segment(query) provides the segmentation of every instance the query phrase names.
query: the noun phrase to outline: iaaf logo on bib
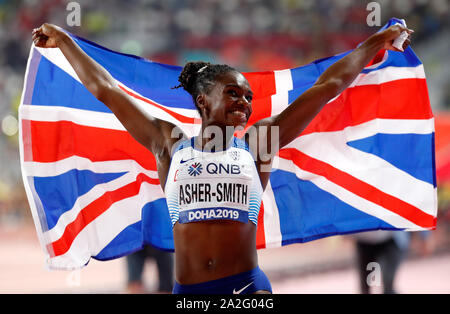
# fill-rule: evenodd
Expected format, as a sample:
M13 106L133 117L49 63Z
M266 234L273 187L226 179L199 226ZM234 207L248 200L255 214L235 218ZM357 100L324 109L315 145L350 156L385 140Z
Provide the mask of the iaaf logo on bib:
M228 153L231 158L235 161L239 160L240 156L240 152L235 150L231 151L228 152Z
M203 169L201 163L197 162L189 166L188 171L188 173L192 176L196 176L201 174Z

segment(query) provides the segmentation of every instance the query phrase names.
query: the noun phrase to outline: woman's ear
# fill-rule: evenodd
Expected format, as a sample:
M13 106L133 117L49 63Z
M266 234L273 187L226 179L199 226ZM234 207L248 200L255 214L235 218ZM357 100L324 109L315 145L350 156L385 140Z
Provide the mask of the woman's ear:
M206 109L206 95L204 94L199 94L196 98L196 102L197 106L199 109L201 113L202 118L204 114Z

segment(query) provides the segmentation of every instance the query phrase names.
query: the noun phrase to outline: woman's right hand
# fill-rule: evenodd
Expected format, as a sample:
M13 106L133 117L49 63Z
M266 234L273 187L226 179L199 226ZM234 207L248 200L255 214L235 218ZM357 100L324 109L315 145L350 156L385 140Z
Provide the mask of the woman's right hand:
M65 33L61 28L57 26L52 24L45 23L38 28L32 30L32 38L35 46L43 48L54 48L58 47L58 43L60 39Z

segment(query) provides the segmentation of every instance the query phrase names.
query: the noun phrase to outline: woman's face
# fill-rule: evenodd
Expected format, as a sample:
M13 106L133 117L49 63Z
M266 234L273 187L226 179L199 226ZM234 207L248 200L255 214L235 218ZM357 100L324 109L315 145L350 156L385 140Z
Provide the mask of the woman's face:
M245 77L240 73L236 71L231 71L216 78L216 83L209 94L199 96L198 101L199 106L202 107L202 118L207 125L228 126L240 127L244 128L252 112L252 108L251 104L253 95L249 84Z

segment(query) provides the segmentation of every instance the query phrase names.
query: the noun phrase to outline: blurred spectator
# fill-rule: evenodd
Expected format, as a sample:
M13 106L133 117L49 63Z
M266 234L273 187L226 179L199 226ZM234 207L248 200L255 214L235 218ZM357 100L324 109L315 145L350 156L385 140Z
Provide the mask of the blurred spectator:
M145 264L148 259L154 259L156 263L158 271L158 293L171 293L173 288L174 278L173 274L174 270L173 253L160 250L149 245L145 245L143 249L126 256L127 272L127 282L126 293L137 294L147 293L143 279L143 273Z
M435 250L435 244L436 246L435 240L433 237L432 231L426 230L428 231L423 231L418 233L418 235L420 239L420 254L424 257L429 256L433 254Z
M444 102L443 102L445 110L450 110L450 79L446 84L446 88L444 90Z
M409 247L410 240L410 236L408 232L396 231L379 231L365 232L354 235L356 242L357 262L359 274L360 289L362 294L369 294L371 291L371 286L368 281L369 274L374 270L368 267L369 263L375 262L379 264L382 278L383 290L383 294L395 294L396 292L394 287L397 271L400 264L406 255Z
M71 32L94 41L115 51L132 52L155 61L181 65L190 59L193 51L203 51L213 55L213 61L227 63L243 71L278 70L302 65L308 62L353 48L377 29L368 26L366 22L368 1L253 0L207 1L181 0L158 0L98 1L78 0L81 10L81 27L69 27L66 23L68 0L1 0L0 8L0 73L8 73L8 80L22 79L25 71L27 53L31 43L30 31L45 21L59 25ZM406 19L409 26L415 29L414 44L448 28L450 8L447 0L421 1L412 0L380 1L383 24L392 16ZM0 110L9 106L13 95L20 93L22 86L15 84L12 90L0 82L0 93L8 96L0 98Z

